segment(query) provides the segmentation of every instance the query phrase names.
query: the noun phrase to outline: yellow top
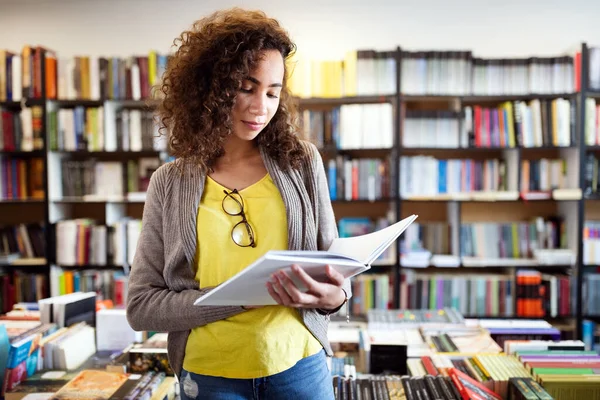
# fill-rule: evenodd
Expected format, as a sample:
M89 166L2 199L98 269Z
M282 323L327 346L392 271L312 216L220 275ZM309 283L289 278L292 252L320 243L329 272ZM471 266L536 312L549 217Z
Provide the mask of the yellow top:
M291 367L302 358L315 354L322 349L321 344L304 325L296 309L277 305L257 308L192 330L187 342L183 367L188 371L198 374L230 378L247 379L269 376L283 371ZM256 247L241 247L232 242L231 233L233 226L241 220L241 216L230 216L221 209L225 188L208 176L197 215L197 227L196 278L202 287L215 286L230 278L270 250L285 250L288 244L286 209L280 194L268 173L259 181L240 191L244 204L244 212L255 233Z

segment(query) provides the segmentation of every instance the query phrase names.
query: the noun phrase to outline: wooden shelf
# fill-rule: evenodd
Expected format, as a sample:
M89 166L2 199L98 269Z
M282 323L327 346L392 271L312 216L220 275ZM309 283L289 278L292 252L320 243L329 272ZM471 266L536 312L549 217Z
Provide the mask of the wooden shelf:
M113 102L118 104L123 107L134 108L149 108L157 106L160 102L160 100L150 99L142 100L120 99L98 99L94 100L88 99L48 99L48 103L53 103L65 108L70 108L79 106L88 107L101 107L107 102Z
M550 316L539 317L529 316L489 316L467 315L462 316L466 319L489 319L508 320L512 319L517 320L558 320L569 319L574 317L573 315L561 316L552 317ZM492 329L494 328L489 328Z
M310 106L316 106L321 105L334 106L354 104L367 104L392 103L396 97L395 95L373 95L371 96L354 96L334 98L320 98L316 97L310 98L295 98L301 107Z
M359 199L347 200L341 199L335 200L331 200L332 204L341 204L360 203L374 203L389 202L393 202L397 200L394 198L381 198L379 199Z
M517 148L482 147L455 147L451 148L445 147L401 147L399 151L402 155L417 155L425 153L434 155L439 154L439 158L447 157L447 153L460 153L464 154L466 153L487 154L492 153L499 154L506 150L517 150Z
M125 108L139 108L143 109L154 108L159 105L161 100L157 99L134 100L128 99L129 100L113 99L107 99L107 101L116 103L121 106Z
M407 202L461 202L465 203L470 202L539 202L547 201L558 202L579 201L582 197L581 191L577 189L570 190L566 189L554 191L550 193L541 193L538 195L531 193L525 194L514 191L498 192L472 192L434 195L430 196L421 196L417 195L408 197L402 197L400 201Z
M53 203L74 204L91 204L98 203L96 204L111 203L123 204L144 203L145 199L138 198L134 198L130 199L126 197L115 197L105 198L94 196L84 197L64 197L59 199L49 200Z
M39 258L19 258L15 260L8 262L0 262L0 266L7 267L43 267L47 266L47 262L46 258L41 257Z
M462 102L471 104L475 103L486 102L493 102L516 101L525 101L538 99L541 100L551 100L559 98L574 98L578 93L559 93L557 94L532 94L510 95L474 95L462 96L461 99Z
M508 191L504 192L470 192L462 193L444 194L429 196L414 196L403 198L400 201L415 202L445 202L449 201L466 202L513 202L520 201L518 192L514 191Z
M63 108L72 108L80 106L85 107L100 107L104 105L104 101L100 100L80 99L48 99L49 104L55 104Z
M566 149L577 149L579 145L573 144L572 144L568 146L549 146L529 147L519 147L521 150L526 151L538 151L543 150L547 151L549 150L554 151Z
M322 150L320 151L327 152L345 153L364 152L389 152L393 150L394 149L390 147L388 148L348 148L350 149L337 148L333 146L326 146L319 149Z
M483 260L479 263L481 265L466 265L462 263L457 267L450 267L430 265L424 268L401 264L403 269L409 269L415 272L434 273L452 273L455 271L462 273L466 272L471 273L479 272L488 273L491 271L503 271L509 269L534 269L553 272L565 272L563 271L575 268L571 265L546 265L540 264L535 260L528 262L529 260L518 259L514 261L511 259L506 259L499 263L498 260L488 263Z
M13 109L20 109L21 107L21 102L19 101L0 101L0 107L4 108Z
M505 150L541 151L550 151L548 150L556 151L564 149L578 149L577 145L572 145L568 146L552 146L530 147L401 147L400 151L404 153L429 152L436 152L440 151L449 152L462 152L466 151L481 152L497 152ZM600 146L598 148L600 151Z
M489 103L494 102L517 101L525 101L537 99L542 100L550 100L558 98L574 98L578 93L560 93L558 94L525 94L503 95L408 95L408 94L400 96L401 100L407 102L432 102L455 101L459 101L464 104Z
M62 154L74 156L91 157L122 157L126 156L129 157L133 157L159 156L164 152L153 150L129 151L120 150L114 151L96 151L78 150L74 151L62 150L53 150L49 152L51 153Z
M24 158L25 157L43 157L46 153L42 150L25 151L17 150L13 151L5 150L0 150L0 155L5 155Z
M124 270L124 266L110 265L95 265L85 264L83 265L56 265L57 267L62 269L77 270Z
M45 200L43 199L0 199L0 204L44 204Z

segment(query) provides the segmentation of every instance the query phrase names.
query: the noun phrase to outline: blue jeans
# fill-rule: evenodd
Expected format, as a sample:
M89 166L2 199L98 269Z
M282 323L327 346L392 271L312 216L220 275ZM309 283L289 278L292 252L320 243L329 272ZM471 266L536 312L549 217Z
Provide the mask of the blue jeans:
M297 362L294 366L283 372L266 377L253 379L234 379L195 374L184 370L181 374L180 385L181 399L242 400L250 399L255 400L277 400L281 399L290 400L330 400L334 398L331 372L327 368L325 351L321 349L319 353L305 358Z

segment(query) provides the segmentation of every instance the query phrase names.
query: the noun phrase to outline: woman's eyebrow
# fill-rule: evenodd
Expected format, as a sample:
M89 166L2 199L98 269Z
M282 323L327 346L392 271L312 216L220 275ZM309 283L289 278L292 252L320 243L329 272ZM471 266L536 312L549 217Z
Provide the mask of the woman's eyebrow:
M262 83L257 79L253 77L249 76L245 78L245 79L250 81L258 85L259 85ZM280 83L273 83L268 86L270 87L282 87L282 84Z

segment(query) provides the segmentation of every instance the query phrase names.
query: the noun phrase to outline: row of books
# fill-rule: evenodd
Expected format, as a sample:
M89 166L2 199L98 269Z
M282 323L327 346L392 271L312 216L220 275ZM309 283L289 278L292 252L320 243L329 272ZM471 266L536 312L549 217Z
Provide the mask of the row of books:
M352 288L351 311L352 315L366 315L369 310L374 309L389 309L393 303L393 291L390 284L391 282L390 275L386 274L362 274L352 280Z
M465 113L446 110L406 110L402 128L402 146L406 148L426 148L430 147L439 148L455 148L467 146L466 137L466 131L462 129L460 121Z
M569 183L568 174L568 166L566 160L562 159L550 159L543 158L534 160L521 160L520 192L543 191L550 191L554 189L564 189L573 185Z
M290 75L289 84L293 94L300 97L319 97L332 98L345 96L368 95L390 95L396 93L396 53L389 51L360 50L346 52L343 60L319 60L306 58L299 54L290 64Z
M425 249L435 254L451 254L451 240L452 238L450 226L446 223L419 223L413 222L405 231L400 238L400 243L401 253L405 254L409 252L418 251Z
M547 146L565 147L575 144L575 102L567 99L558 98L550 101L534 99L528 102L523 101L505 102L494 108L490 108L479 106L465 107L465 117L464 124L470 147L513 148L517 146L528 148Z
M56 263L60 266L72 266L83 265L104 266L108 265L117 266L126 266L132 264L138 240L141 230L141 220L126 218L108 226L98 225L91 219L62 220L55 224L56 256Z
M588 221L584 221L583 234L583 263L587 265L600 264L600 221L586 220Z
M301 97L335 97L361 95L393 94L396 90L396 58L401 57L401 85L403 93L418 95L518 95L523 94L572 93L578 88L579 74L572 56L541 58L535 57L519 59L486 59L474 57L470 51L403 51L399 54L393 51L380 52L366 49L347 52L343 60L311 60L300 58L290 63L291 75L290 83L294 93ZM151 50L147 55L120 58L87 56L61 57L55 52L40 46L25 45L20 54L4 50L0 51L0 101L18 101L22 97L41 98L42 55L45 55L46 94L50 98L75 99L138 99L152 97L151 88L160 82L169 57ZM597 49L593 47L590 51L590 88L598 88L597 67Z
M391 174L389 162L385 160L364 158L358 159L352 159L340 155L334 159L330 159L327 163L327 170L329 191L331 200L373 200L385 198L389 198L391 194Z
M394 94L396 84L396 57L401 57L401 83L402 93L412 95L506 95L568 93L574 92L577 78L573 57L568 56L544 58L533 57L525 59L487 59L477 58L469 51L427 51L377 52L370 50L360 50L356 52L348 52L343 61L323 61L300 59L294 64L291 81L294 93L301 97L335 97L361 95Z
M22 98L40 98L42 91L42 71L45 71L45 87L46 97L50 99L84 99L88 100L109 99L131 99L135 100L151 98L152 87L160 82L167 63L167 56L151 50L147 55L126 57L105 57L87 56L61 57L55 52L40 46L25 45L20 54L8 51L0 51L0 101L18 101ZM42 70L42 56L45 56L45 63Z
M50 295L57 296L80 292L95 292L99 301L109 301L116 307L124 307L126 303L128 291L128 277L122 271L108 270L99 267L95 269L81 271L76 268L64 268L52 267L50 274Z
M574 61L573 57L565 57L514 59L489 59L475 58L470 51L456 52L427 51L423 52L402 52L402 77L401 86L403 94L418 95L505 95L570 93L574 92L575 76Z
M42 87L42 64L45 51L42 47L25 45L22 49L21 54L5 50L0 50L0 101L19 101L23 98L40 98L43 92ZM45 72L51 76L51 71L55 71L56 63L50 56L45 62ZM46 79L46 93L50 93L51 83L49 79Z
M600 316L600 273L588 273L583 275L583 285L582 289L583 297L582 303L583 307L583 312L585 315L596 316Z
M20 271L0 272L0 287L2 291L0 298L0 313L10 311L15 304L26 302L36 302L51 295L63 295L81 291L97 293L99 300L110 300L116 307L125 307L128 290L128 278L122 271L104 270L100 266L95 270L88 270L80 271L74 268L64 269L53 267L50 274L42 273L33 273Z
M585 154L584 168L582 172L584 177L584 194L587 196L593 196L599 194L600 190L599 180L600 176L599 159L597 155L592 153Z
M336 127L334 121L333 132L333 138L338 140L334 143L338 149L383 148L392 148L394 141L393 106L389 103L383 103L381 104L359 104L345 105L340 107L339 118L339 125ZM339 133L336 133L336 128L339 129Z
M496 159L481 160L471 159L440 159L430 156L402 156L399 161L400 175L399 185L401 198L405 199L417 196L433 196L444 194L461 193L483 191L505 191L509 189L508 184L509 171L504 160Z
M401 308L426 309L454 308L465 315L487 317L555 317L571 315L571 284L569 276L544 274L538 271L528 270L519 270L514 277L503 274L473 274L469 276L447 273L427 273L406 271L401 278L401 293L400 304Z
M80 106L73 108L48 112L49 147L51 151L76 151L80 150L89 151L135 151L152 150L161 151L162 141L156 140L157 134L153 120L152 113L148 111L122 109L116 112L114 123L106 125L107 112L104 107L94 108L85 108Z
M0 151L30 151L43 149L44 142L42 128L42 107L35 106L30 108L26 107L18 113L0 107Z
M13 200L18 199L22 200L29 199L44 199L43 177L44 171L44 163L42 158L25 158L13 157L8 155L0 154L0 200Z
M10 311L15 303L24 302L36 302L50 295L47 289L48 285L47 275L40 273L27 273L20 271L14 271L10 272L0 272L0 288L2 289L0 299L0 313L4 313Z
M45 257L45 246L44 228L42 223L30 223L26 224L20 224L13 226L0 226L0 263L11 263L20 258L41 258Z
M600 104L596 104L595 99L587 98L585 104L585 139L585 144L588 146L593 146L600 145Z
M136 160L130 160L126 163L115 161L98 161L93 158L82 161L71 160L64 158L60 160L60 170L56 172L49 178L57 183L52 187L53 193L52 198L56 200L69 197L98 198L122 198L127 193L132 195L138 192L130 191L137 188L141 192L145 192L152 174L162 163L160 157L143 157Z
M544 249L563 249L567 247L566 226L565 221L559 218L546 218L538 217L529 222L497 223L481 223L461 224L460 229L460 254L464 257L477 257L485 259L512 258L534 258L537 250Z
M585 350L585 344L580 341L563 341L547 342L533 341L529 343L520 343L512 341L505 344L505 352L519 360L527 371L553 398L562 399L594 398L600 396L600 356L597 352Z

